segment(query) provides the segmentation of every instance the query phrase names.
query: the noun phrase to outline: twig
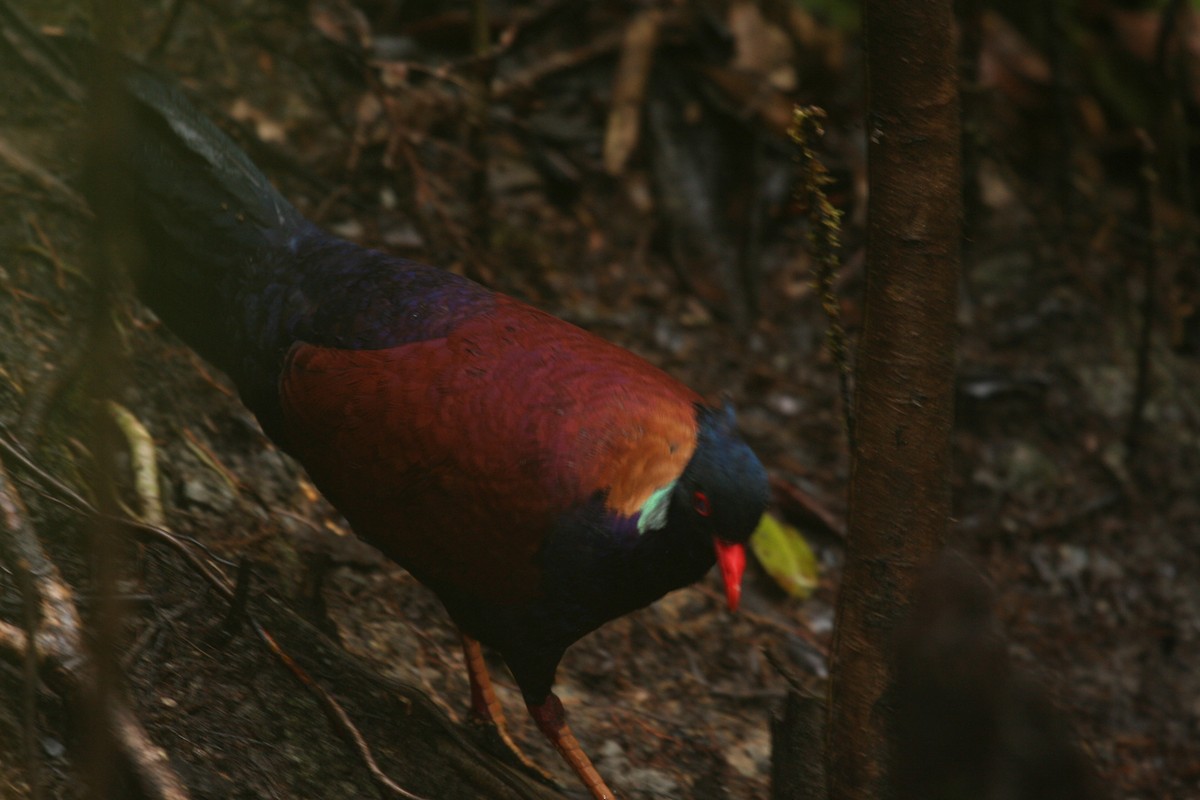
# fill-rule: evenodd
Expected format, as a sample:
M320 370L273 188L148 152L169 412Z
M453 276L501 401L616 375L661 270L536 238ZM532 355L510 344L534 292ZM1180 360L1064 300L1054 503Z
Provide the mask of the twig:
M8 535L0 538L6 558L15 571L24 574L40 612L36 634L32 638L5 623L0 631L0 645L8 656L26 660L33 650L42 677L68 704L78 708L90 705L97 690L93 665L84 657L82 626L70 589L44 551L36 533L28 521L23 504L2 463L0 463L0 513ZM147 796L159 800L188 800L187 792L167 761L166 753L154 746L136 718L114 696L105 705L107 714L102 723L111 731L117 756L130 771Z
M83 147L92 201L101 193L105 202L92 205L96 216L95 236L91 239L87 262L93 283L88 294L86 363L92 396L102 404L115 396L125 364L115 314L122 279L143 267L147 255L136 245L138 225L133 205L134 187L120 166L132 132L132 107L122 81L127 67L120 57L124 36L122 25L128 0L107 0L95 6L94 25L95 47L88 54L85 77L88 89ZM86 538L94 609L88 632L91 690L85 697L88 705L80 766L97 797L116 792L121 780L115 760L132 744L121 737L132 735L135 748L143 737L135 729L124 730L119 689L121 679L118 653L123 609L117 598L120 558L115 526L104 517L94 517ZM118 511L114 466L118 445L112 425L106 420L103 405L94 405L84 436L95 466L88 474L88 484L100 511ZM137 755L129 759L136 772Z
M190 363L200 376L202 380L220 393L229 398L237 399L236 393L210 373L202 361L196 353L189 348L186 353Z
M6 285L3 287L17 302L31 302L43 308L47 313L58 321L63 321L66 316L63 312L55 308L51 302L28 291L12 286Z
M51 85L58 94L75 102L82 102L85 95L84 89L76 79L72 67L47 39L6 3L0 1L0 41L9 48L26 70L36 79Z
M616 51L621 45L623 37L620 31L611 31L600 35L587 44L573 51L552 54L506 80L496 81L493 87L493 98L504 99L511 95L527 91L544 79L557 73L579 67L589 61Z
M773 499L785 516L793 523L812 533L817 533L838 541L844 543L845 539L845 521L839 518L812 495L789 481L780 478L772 477L770 483Z
M494 65L521 40L524 34L569 4L569 0L553 0L526 11L515 11L509 16L512 21L499 35L493 44L490 40L491 22L488 15L476 5L481 0L473 0L471 12L473 42L472 55L435 66L414 61L390 60L377 62L384 68L419 72L462 89L470 91L469 81L464 80L460 75L472 73L481 63L486 62L489 75L494 73Z
M62 199L70 209L86 219L92 219L92 213L82 197L52 174L23 153L6 139L0 136L0 160L19 174L32 181L45 191Z
M27 648L25 653L23 697L26 770L31 800L38 800L41 796L40 763L37 746L38 738L36 695L38 680L37 654L34 648ZM15 572L23 605L24 633L28 640L35 640L39 622L37 594L26 564Z
M6 431L4 435L0 435L0 449L24 468L32 472L45 483L51 486L80 506L87 506L88 502L79 494L35 463L24 448L14 440L10 440ZM0 432L4 428L0 426Z
M357 751L377 786L395 796L412 800L423 800L419 796L405 790L390 779L379 767L368 744L341 705L292 658L281 648L273 637L257 621L251 621L254 629L260 638L269 649L315 697L329 720Z
M52 647L75 649L73 667L82 662L80 622L70 591L62 580L55 565L46 556L35 532L28 521L24 505L6 470L0 463L0 513L7 535L1 539L4 556L16 574L24 575L18 579L30 588L32 601L38 608L38 638L45 638Z
M0 449L24 465L33 467L34 474L69 499L59 499L64 505L79 514L107 521L134 532L146 539L167 546L182 557L220 595L237 607L238 589L215 564L207 562L196 554L176 533L165 527L127 518L104 515L77 493L33 464L21 450L0 436ZM415 800L422 799L394 783L379 767L368 744L343 708L288 655L269 632L247 611L245 615L264 644L314 696L339 734L352 744L377 785L395 796ZM0 622L0 649L15 650L17 641L25 638L19 630ZM0 481L0 511L5 497L3 491L4 483ZM124 735L133 736L134 730L130 727ZM121 722L128 729L129 719ZM163 795L163 800L172 800L171 796Z
M196 434L189 428L185 426L183 430L186 445L202 463L216 473L234 494L240 493L243 487L241 481L222 463L214 452L198 438Z
M786 664L772 646L763 646L761 651L771 665L784 679L792 690L804 694L811 694L811 689L800 676L796 674L790 665Z
M114 401L109 401L108 406L110 413L127 439L134 478L134 486L142 505L142 517L148 524L161 525L165 519L160 493L156 453L152 437L142 423L127 409Z

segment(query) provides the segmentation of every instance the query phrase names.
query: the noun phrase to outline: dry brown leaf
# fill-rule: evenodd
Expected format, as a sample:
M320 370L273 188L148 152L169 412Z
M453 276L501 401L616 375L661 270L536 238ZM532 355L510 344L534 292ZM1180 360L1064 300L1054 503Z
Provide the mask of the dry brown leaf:
M794 90L798 81L792 65L793 53L788 36L783 30L764 18L757 4L743 0L732 5L729 10L728 23L735 45L735 55L732 65L734 69L743 70L764 77L775 89L786 92Z
M614 82L612 103L604 140L604 162L606 173L617 176L622 173L639 140L642 105L663 18L658 10L647 10L635 17L626 30Z

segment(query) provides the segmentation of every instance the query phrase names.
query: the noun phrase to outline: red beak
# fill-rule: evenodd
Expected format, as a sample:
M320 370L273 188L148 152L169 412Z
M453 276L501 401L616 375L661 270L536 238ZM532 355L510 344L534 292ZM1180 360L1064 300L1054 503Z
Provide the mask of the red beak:
M745 550L743 544L726 542L718 538L714 538L714 544L718 563L724 583L729 610L736 612L739 605L741 593L741 583L746 561Z

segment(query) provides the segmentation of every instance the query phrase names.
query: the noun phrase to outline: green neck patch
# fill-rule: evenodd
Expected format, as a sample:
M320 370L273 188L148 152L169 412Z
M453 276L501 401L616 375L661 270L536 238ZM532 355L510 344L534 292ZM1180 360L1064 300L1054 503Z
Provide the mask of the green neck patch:
M640 510L637 525L639 534L644 534L648 530L657 530L666 526L670 497L677 482L673 481L669 484L656 490L646 501Z

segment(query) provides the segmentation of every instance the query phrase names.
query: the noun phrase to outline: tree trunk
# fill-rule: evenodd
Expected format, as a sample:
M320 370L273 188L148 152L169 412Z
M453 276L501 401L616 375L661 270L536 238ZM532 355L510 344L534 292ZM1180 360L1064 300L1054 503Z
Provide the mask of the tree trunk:
M944 540L952 507L948 479L953 414L955 319L961 224L959 103L951 0L867 0L864 6L868 71L869 217L864 325L856 366L856 441L849 488L849 536L832 659L827 757L830 797L834 800L887 797L889 654L896 625L906 610L915 576Z

